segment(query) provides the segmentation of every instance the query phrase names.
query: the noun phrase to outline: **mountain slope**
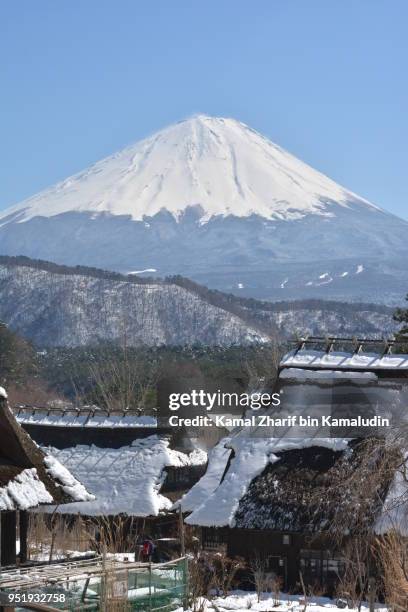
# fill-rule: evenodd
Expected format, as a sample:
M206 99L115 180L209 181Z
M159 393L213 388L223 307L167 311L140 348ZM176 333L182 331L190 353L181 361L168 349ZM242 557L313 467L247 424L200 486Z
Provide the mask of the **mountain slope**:
M291 336L295 333L334 334L378 336L389 334L395 329L391 309L381 306L344 304L332 302L306 302L273 304L244 299L210 290L180 277L163 280L128 278L114 273L84 268L67 268L46 262L0 257L0 318L13 329L40 346L79 346L103 340L120 341L125 337L129 345L182 345L199 343L213 345L245 344L262 341L273 335Z
M264 340L265 336L252 328L239 318L202 300L197 296L178 286L156 283L140 284L100 277L77 274L62 274L31 267L0 264L0 319L6 322L10 327L40 346L74 346L97 342L101 340L122 341L125 337L130 345L180 345L197 343L220 345L245 344Z
M220 289L271 299L311 297L359 300L378 300L378 287L391 303L403 297L408 278L405 262L408 255L407 236L408 224L357 196L308 166L245 125L235 120L198 116L176 124L104 160L0 214L0 254L25 255L72 265L80 263L124 272L154 270L160 275L181 274ZM358 279L352 272L360 269Z
M140 221L147 217L152 217L164 209L178 218L190 206L199 205L202 209L201 224L216 215L246 217L255 214L267 219L295 219L311 213L327 216L333 214L325 205L330 201L347 208L349 202L358 202L368 207L373 206L297 159L247 126L232 119L197 116L169 127L151 137L133 145L25 201L0 215L0 219L12 215L14 221L24 221L39 216L49 217L71 212L104 213L129 216L134 220Z

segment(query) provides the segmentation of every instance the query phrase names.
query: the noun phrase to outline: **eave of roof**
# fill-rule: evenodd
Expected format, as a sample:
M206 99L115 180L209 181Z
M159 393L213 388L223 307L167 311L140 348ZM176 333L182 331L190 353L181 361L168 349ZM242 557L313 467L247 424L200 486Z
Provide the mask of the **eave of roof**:
M328 353L324 351L304 350L297 350L296 349L287 353L280 362L280 368L294 367L296 368L319 369L358 370L379 371L383 370L390 371L406 371L408 375L408 354L387 354L383 355L372 353L349 353L333 351Z

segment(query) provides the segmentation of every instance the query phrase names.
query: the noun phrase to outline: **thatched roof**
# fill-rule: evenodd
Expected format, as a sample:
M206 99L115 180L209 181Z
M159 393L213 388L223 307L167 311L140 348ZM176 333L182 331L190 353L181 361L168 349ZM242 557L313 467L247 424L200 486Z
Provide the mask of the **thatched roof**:
M46 503L63 504L73 501L85 501L93 498L79 482L54 458L45 454L16 421L8 405L6 392L0 387L0 511L9 510L25 510Z
M188 454L172 449L169 437L154 435L144 438L134 439L132 443L118 448L101 447L96 445L77 445L62 449L51 447L45 448L65 466L96 495L96 499L85 503L71 503L58 508L58 513L69 514L80 514L92 516L124 514L141 517L156 516L172 507L172 502L165 491L166 473L172 469L190 470L205 465L207 458L206 453L196 450ZM53 506L45 506L44 511L53 512Z
M278 460L270 464L251 483L245 495L241 498L235 516L235 526L239 528L268 529L293 532L323 532L327 530L340 530L346 533L361 532L372 528L381 513L386 496L395 472L396 455L389 451L385 451L380 441L354 441L350 442L347 450L339 451L316 446L283 451L276 454Z
M384 439L374 438L358 440L312 438L285 439L252 438L247 435L219 442L220 451L223 446L231 451L222 473L218 470L218 482L207 482L205 475L181 501L182 509L192 511L185 521L189 524L210 527L229 527L305 533L331 532L342 536L346 534L375 532L382 533L392 528L408 533L401 519L408 525L408 485L400 481L408 462L401 451ZM212 455L207 471L211 471Z

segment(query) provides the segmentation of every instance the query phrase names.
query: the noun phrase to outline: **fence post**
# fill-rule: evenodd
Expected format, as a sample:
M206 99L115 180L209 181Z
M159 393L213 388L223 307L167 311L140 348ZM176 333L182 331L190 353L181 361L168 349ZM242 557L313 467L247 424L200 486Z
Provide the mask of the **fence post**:
M152 608L151 587L152 589L152 577L151 562L149 562L149 612L151 612Z
M185 556L185 539L184 524L182 510L181 503L179 506L179 530L180 540L181 552L181 556Z
M183 579L184 585L183 609L183 610L187 610L188 608L189 594L189 578L188 565L188 561L187 557L184 557L183 566L184 572L183 570L184 577L183 575L184 581Z

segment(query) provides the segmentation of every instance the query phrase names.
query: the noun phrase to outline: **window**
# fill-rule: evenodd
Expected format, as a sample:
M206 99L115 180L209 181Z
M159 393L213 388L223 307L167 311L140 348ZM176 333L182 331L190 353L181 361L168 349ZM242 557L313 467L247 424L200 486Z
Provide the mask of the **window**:
M283 580L283 585L285 585L287 581L287 558L278 556L270 556L266 558L265 571L273 576L281 577Z
M226 543L225 536L223 530L215 528L204 528L202 534L203 548L207 550L213 550L218 551L222 550L226 547Z
M320 579L321 573L321 552L317 550L301 550L300 555L300 566L302 571L305 575L308 580L311 579L313 580Z
M284 534L282 538L282 543L285 545L290 545L291 543L291 536L288 534Z
M322 579L324 582L331 577L336 576L340 576L344 571L344 562L340 557L336 557L331 551L325 550L301 550L300 555L300 565L302 570L308 579Z

